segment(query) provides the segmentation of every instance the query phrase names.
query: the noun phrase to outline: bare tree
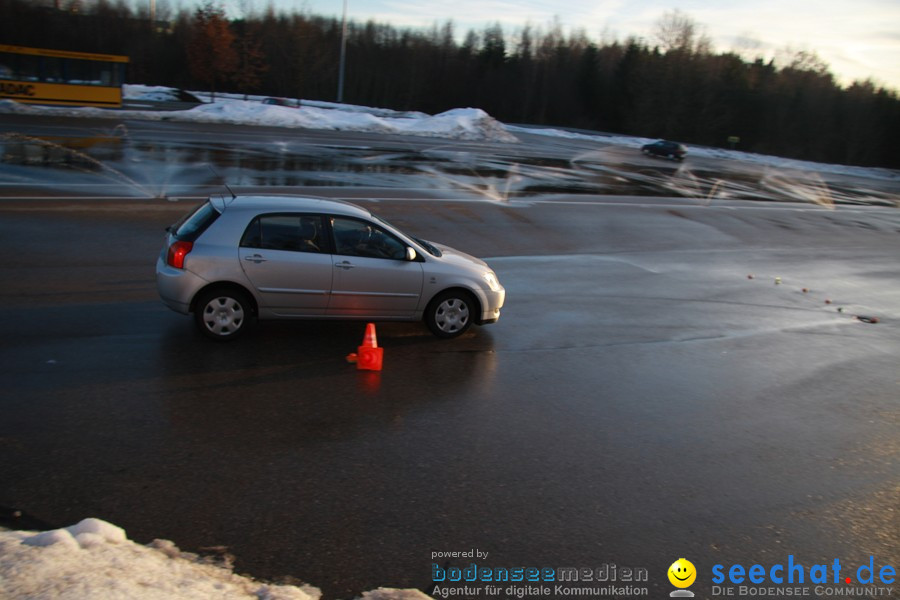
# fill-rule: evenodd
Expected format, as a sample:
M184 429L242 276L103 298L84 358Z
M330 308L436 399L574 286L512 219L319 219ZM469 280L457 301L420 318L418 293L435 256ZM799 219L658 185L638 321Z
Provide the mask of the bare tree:
M829 71L829 65L814 51L806 49L797 49L791 46L786 46L778 51L776 60L783 68L798 71L810 72L825 76Z
M189 68L193 77L203 83L209 85L213 100L215 99L216 83L230 79L238 65L238 58L234 46L235 36L231 31L222 8L208 0L195 11L190 40L187 49Z
M679 51L691 54L709 54L711 50L711 40L704 32L704 27L700 25L692 18L678 10L666 12L657 22L654 31L654 36L659 42L662 49L666 52Z

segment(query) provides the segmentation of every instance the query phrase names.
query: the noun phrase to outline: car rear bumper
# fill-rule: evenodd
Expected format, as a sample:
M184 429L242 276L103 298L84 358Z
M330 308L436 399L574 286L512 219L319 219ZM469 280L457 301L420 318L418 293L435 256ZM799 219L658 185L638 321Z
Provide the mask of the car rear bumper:
M189 314L191 300L197 291L205 285L206 281L189 271L168 266L163 259L159 258L156 265L157 289L160 297L165 304L175 311L184 314Z

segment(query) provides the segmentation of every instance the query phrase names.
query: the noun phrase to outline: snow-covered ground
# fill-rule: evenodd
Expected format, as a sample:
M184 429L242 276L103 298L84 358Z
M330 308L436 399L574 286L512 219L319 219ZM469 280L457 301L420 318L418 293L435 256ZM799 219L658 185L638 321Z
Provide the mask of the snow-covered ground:
M505 125L478 108L458 108L435 115L317 101L287 99L295 107L262 104L264 97L229 94L216 94L214 103L206 93L191 92L205 103L188 110L172 111L142 110L111 110L96 108L49 107L20 104L12 101L0 101L0 113L34 114L219 123L295 128L369 132L475 141L518 143L517 132L574 139L594 140L599 144L637 148L654 140L632 136L577 133L566 130ZM688 156L733 160L798 171L857 176L891 181L900 180L900 172L893 170L818 163L723 149L691 146ZM124 96L130 103L171 101L178 100L178 91L171 88L131 84L124 86Z
M100 519L88 518L73 526L39 533L33 532L0 530L0 598L39 600L94 600L126 598L130 600L318 600L322 592L311 586L276 585L264 583L235 574L227 563L217 564L193 554L181 552L171 541L157 540L146 546L129 541L124 530ZM361 600L428 600L428 596L419 591L380 588L362 594Z
M292 128L316 129L424 136L463 140L482 140L515 143L519 140L496 120L480 109L469 108L455 109L433 116L422 113L407 113L337 104L302 102L302 109L261 103L262 97L250 97L245 100L243 96L217 95L215 101L202 104L188 110L172 111L144 110L118 110L84 107L49 107L20 104L13 101L0 101L0 112L7 113L106 118L222 123ZM157 102L176 99L175 93L167 93L167 88L136 85L125 85L124 97L131 102ZM202 98L203 94L194 94Z

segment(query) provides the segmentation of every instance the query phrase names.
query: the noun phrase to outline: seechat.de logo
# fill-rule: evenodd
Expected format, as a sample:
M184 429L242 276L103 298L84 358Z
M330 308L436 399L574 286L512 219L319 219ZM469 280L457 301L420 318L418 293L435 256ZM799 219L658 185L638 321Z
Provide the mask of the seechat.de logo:
M697 571L695 567L691 562L684 558L678 558L669 568L667 573L670 583L678 589L670 593L670 597L694 597L693 593L686 589L694 583L697 575Z

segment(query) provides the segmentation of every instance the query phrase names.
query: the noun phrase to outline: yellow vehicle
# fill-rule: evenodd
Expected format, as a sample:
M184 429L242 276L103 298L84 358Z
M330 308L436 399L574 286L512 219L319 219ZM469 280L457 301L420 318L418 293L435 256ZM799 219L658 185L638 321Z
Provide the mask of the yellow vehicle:
M24 103L75 106L122 107L122 89L128 57L124 56L33 48L0 44L0 100L9 99Z

